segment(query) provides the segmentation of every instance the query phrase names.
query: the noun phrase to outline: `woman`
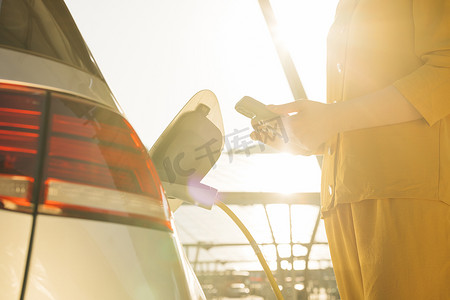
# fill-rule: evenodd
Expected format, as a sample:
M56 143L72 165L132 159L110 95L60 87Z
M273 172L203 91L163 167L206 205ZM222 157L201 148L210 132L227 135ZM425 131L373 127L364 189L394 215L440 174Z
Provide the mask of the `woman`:
M328 36L327 104L303 100L268 108L282 116L284 126L290 134L289 144L265 138L256 130L251 136L272 146L301 154L307 151L324 155L322 174L321 205L338 286L342 299L449 299L450 291L450 0L341 0L338 6L334 23Z

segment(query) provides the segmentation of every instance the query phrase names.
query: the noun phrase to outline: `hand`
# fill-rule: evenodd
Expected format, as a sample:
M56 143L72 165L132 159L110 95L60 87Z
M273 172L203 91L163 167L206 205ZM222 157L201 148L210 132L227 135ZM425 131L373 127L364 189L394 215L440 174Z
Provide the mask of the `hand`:
M267 105L268 109L280 115L282 126L287 139L282 139L283 136L279 135L277 139L270 139L271 134L268 139L259 126L254 127L256 131L252 133L251 137L282 151L287 151L296 154L307 155L313 153L318 154L324 143L339 132L338 126L336 106L332 104L327 104L306 100L297 101L281 105Z
M298 142L296 140L295 136L287 132L283 125L279 126L277 123L283 122L281 117L276 120L272 120L263 124L252 123L253 127L256 130L249 135L253 140L261 142L281 152L287 152L292 154L309 155L313 154L310 150L305 147Z

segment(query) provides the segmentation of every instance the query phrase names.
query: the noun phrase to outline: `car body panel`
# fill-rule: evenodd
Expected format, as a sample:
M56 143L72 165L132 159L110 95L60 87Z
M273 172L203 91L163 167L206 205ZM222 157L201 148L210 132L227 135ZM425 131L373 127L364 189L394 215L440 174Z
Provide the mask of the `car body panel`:
M0 210L0 228L4 229L0 235L0 299L18 299L21 291L25 267L28 251L28 245L30 240L30 236L32 223L32 216L27 214L8 211L4 210Z
M173 233L126 225L89 220L40 215L37 218L35 237L28 281L26 299L87 299L191 299L187 281L184 275L186 271L181 263L183 257Z
M66 92L86 98L108 106L113 109L117 110L117 106L116 101L107 84L99 78L89 73L63 63L50 59L23 52L0 47L0 81L7 83L22 83L31 86L50 89L56 91Z

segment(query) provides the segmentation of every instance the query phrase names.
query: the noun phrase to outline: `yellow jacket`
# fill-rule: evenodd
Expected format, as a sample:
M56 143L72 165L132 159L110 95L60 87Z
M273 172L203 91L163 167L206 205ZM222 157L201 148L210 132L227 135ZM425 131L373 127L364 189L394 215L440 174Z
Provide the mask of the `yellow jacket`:
M322 177L322 210L325 211L340 203L348 203L368 199L393 198L417 198L443 201L450 205L450 0L341 0L337 9L335 21L329 32L327 74L328 102L344 101L376 91L393 84L422 115L424 119L400 124L353 131L343 133L328 143L324 159Z

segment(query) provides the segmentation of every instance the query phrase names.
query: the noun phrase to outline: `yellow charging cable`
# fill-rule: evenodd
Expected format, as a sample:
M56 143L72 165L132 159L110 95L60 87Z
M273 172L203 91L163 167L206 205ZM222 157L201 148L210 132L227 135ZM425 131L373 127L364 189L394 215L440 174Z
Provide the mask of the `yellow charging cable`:
M233 220L243 233L249 242L258 258L258 259L261 264L273 290L276 296L277 300L284 300L280 290L276 281L259 247L254 239L250 233L244 225L240 220L222 201L216 200L215 204L223 210Z

